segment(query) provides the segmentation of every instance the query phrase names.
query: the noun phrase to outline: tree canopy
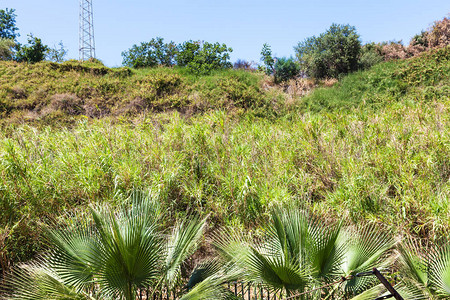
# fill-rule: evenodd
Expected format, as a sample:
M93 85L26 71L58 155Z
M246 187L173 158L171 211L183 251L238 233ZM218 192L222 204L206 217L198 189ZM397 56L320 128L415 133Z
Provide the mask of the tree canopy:
M16 19L15 10L6 8L5 10L1 9L0 10L0 38L12 39L14 40L20 35L17 33L18 29L16 26Z
M361 47L361 42L355 27L348 25L332 24L328 30L317 37L313 36L306 39L295 47L295 51L303 70L308 76L318 78L337 77L341 74L346 74L358 69L358 63Z

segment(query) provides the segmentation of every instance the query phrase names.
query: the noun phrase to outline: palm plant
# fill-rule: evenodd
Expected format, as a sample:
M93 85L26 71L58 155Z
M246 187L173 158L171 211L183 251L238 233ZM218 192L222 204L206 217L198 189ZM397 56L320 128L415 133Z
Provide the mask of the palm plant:
M90 209L91 218L78 219L76 225L69 225L61 229L49 229L48 234L51 250L36 262L19 267L13 276L8 279L8 285L14 292L9 299L135 299L137 291L141 288L151 286L155 289L164 286L172 289L180 278L181 265L197 248L207 220L196 217L191 217L175 226L171 233L165 235L160 226L161 216L158 204L140 192L133 196L131 207L124 207L116 211L107 206L101 206Z
M442 246L422 247L416 241L409 239L399 245L399 257L400 273L404 276L403 280L398 286L399 291L405 299L448 299L450 296L450 243Z
M289 209L275 209L272 214L272 221L267 227L264 235L257 243L244 236L233 232L224 232L215 238L215 244L224 259L241 269L246 280L263 284L275 291L281 291L290 296L336 281L343 277L350 278L344 282L302 297L300 299L314 299L319 298L325 294L327 299L345 299L362 292L374 286L376 278L366 277L355 277L350 279L351 275L370 270L374 267L382 268L388 264L389 260L385 259L388 252L394 244L393 239L378 230L373 226L369 226L359 231L344 227L341 223L330 226L325 225L323 221L309 216L306 212L293 208ZM380 289L366 291L365 296L370 296L378 293Z

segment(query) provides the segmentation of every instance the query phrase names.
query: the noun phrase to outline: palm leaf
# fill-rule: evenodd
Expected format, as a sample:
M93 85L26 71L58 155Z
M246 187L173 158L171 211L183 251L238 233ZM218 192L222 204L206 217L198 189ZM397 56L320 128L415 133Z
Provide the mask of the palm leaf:
M392 237L386 232L384 232L372 225L370 225L357 232L353 230L349 230L340 241L342 243L347 243L348 247L345 253L342 268L345 276L352 275L362 272L371 271L375 266L379 269L383 269L391 264L391 259L388 255L390 250L394 245L395 243ZM354 277L351 279L344 282L344 289L351 294L357 294L368 288L376 282L376 278L372 276L366 276L364 277Z
M432 290L438 295L444 297L450 297L450 245L448 244L432 250L429 259L429 285Z
M400 283L394 286L394 288L404 299L413 300L418 300L433 299L433 296L429 293L429 289L427 288L423 285L417 282L409 280L405 280Z
M356 296L351 298L350 300L372 300L376 298L378 296L385 290L384 286L380 285L377 285L373 287L369 289L368 289ZM410 298L406 298L404 299L408 299Z
M334 226L324 226L321 220L317 219L311 219L309 226L309 233L312 244L308 252L310 259L314 277L320 279L318 278L328 281L342 275L341 267L344 255L346 249L346 245L338 243L341 232L342 222Z
M428 277L426 257L423 256L420 250L421 247L417 244L417 242L411 239L401 241L403 242L398 245L399 257L399 263L402 274L406 277L426 287L428 283Z
M171 236L169 238L166 248L166 257L164 267L164 281L171 289L178 278L181 268L181 264L191 255L197 250L201 238L206 224L206 219L201 219L197 217L191 217L184 221L173 229Z
M15 269L14 273L6 279L6 288L13 291L12 295L6 296L5 299L14 300L77 300L94 299L89 294L82 290L69 286L50 268L46 267L42 262L36 262L27 265L23 265Z

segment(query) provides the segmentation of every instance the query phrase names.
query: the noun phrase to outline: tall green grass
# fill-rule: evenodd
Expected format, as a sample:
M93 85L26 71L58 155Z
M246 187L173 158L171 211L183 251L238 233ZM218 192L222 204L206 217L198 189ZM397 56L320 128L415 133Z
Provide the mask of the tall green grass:
M215 224L242 224L252 226L263 220L268 209L275 203L296 202L309 205L315 212L335 218L347 216L355 221L374 220L431 238L449 228L450 164L449 101L412 107L391 106L374 113L355 111L339 114L303 115L294 119L271 121L254 117L233 118L221 111L186 119L177 113L133 120L135 124L108 121L80 121L73 129L19 127L10 134L0 134L0 199L0 219L2 226L13 226L19 221L31 227L38 220L96 201L121 201L133 189L150 189L173 218L190 211L212 213Z
M121 202L134 189L149 189L169 213L167 223L193 210L211 214L213 224L255 227L264 222L271 205L293 201L308 206L316 213L332 218L348 217L355 222L376 221L433 240L450 228L450 164L448 51L448 47L410 60L381 64L368 71L350 75L330 89L318 89L305 98L288 105L279 91L265 91L261 75L239 71L223 71L204 78L186 75L182 69L113 70L99 66L85 66L72 63L57 65L46 63L35 65L0 63L0 112L3 116L0 137L0 250L12 261L27 259L40 248L38 222L87 206L91 202ZM82 113L71 115L81 100L83 106L98 103L107 113L89 118Z

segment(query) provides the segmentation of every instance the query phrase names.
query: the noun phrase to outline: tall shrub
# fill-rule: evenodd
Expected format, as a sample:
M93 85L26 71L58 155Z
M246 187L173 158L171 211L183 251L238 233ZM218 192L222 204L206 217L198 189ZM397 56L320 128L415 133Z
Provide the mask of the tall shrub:
M264 72L268 75L272 74L274 70L275 61L272 55L271 46L266 43L265 43L261 51L261 61L265 62L264 63L264 67L263 68Z
M188 41L178 46L178 53L176 59L178 65L187 68L192 73L200 75L201 74L207 74L214 70L227 68L231 68L232 64L229 62L230 54L233 50L225 44L196 41Z
M0 60L9 60L13 58L13 48L14 48L16 44L15 44L14 40L5 38L0 38Z
M34 35L30 34L28 40L28 45L22 45L18 44L17 48L18 48L15 59L20 62L24 62L33 63L39 62L45 59L46 54L49 48L43 44L41 39L33 36Z
M154 67L158 65L171 66L175 63L175 57L177 50L176 46L174 42L164 43L164 39L160 37L157 37L148 42L143 42L139 45L133 45L129 50L122 52L123 61L123 65L136 68L150 67Z
M328 30L317 37L315 36L307 38L305 41L301 42L295 47L296 55L299 60L303 70L308 76L318 78L337 77L341 74L345 74L354 71L358 69L358 58L360 54L361 46L361 42L354 26L346 25L332 24Z
M300 72L300 68L298 64L295 62L293 58L288 58L282 57L284 58L278 58L275 63L274 68L274 78L276 83L284 82L289 80L298 76Z

